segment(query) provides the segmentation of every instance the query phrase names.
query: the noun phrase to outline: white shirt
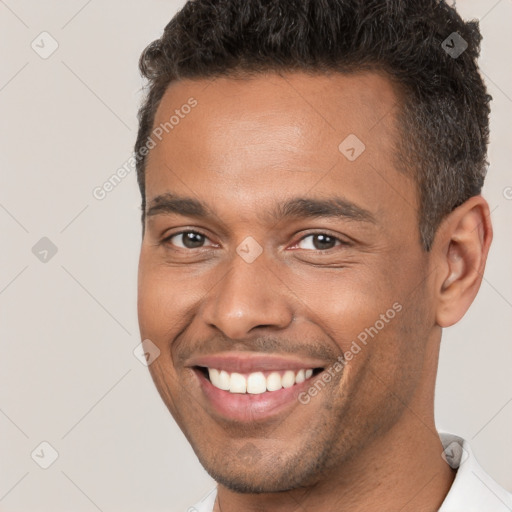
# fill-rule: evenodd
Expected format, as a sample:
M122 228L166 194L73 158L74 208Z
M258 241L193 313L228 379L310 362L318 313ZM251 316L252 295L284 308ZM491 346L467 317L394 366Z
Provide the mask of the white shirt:
M475 458L468 442L457 436L446 433L439 433L444 449L444 459L453 469L458 468L452 485L438 512L512 512L512 494L501 487L481 468ZM215 488L198 503L194 507L190 507L186 512L213 512L216 495Z

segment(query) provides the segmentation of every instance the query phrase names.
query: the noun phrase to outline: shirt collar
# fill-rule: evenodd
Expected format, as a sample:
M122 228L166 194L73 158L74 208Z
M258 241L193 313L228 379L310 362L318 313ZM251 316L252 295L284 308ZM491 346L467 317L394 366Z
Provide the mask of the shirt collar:
M468 442L460 437L447 433L439 433L444 450L442 456L449 465L457 471L454 481L441 507L438 512L512 512L512 495L499 486L479 465Z

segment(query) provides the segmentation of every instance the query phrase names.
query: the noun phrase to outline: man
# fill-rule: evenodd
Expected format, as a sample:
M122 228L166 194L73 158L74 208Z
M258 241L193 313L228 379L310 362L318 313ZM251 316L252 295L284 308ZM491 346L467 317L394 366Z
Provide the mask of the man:
M435 380L442 329L460 321L478 292L492 236L488 204L480 194L485 174L490 100L477 68L480 37L477 22L464 23L454 9L439 1L370 0L198 0L187 3L141 56L140 68L149 82L149 93L139 113L140 126L136 146L138 179L142 197L143 239L140 258L138 307L141 336L161 352L149 367L158 391L206 470L218 483L217 491L191 511L399 511L486 512L512 510L512 497L485 474L462 439L437 433L433 411Z

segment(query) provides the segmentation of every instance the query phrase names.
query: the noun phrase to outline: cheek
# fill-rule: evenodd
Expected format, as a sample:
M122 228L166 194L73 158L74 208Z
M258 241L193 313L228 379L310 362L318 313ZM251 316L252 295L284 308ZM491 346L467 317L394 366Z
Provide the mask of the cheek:
M138 319L141 339L149 339L158 346L162 353L171 355L171 347L178 336L184 331L193 337L192 324L199 325L194 319L197 314L199 306L213 287L212 281L207 273L203 272L199 274L189 269L173 267L163 263L153 256L141 253L139 265L137 303ZM171 360L167 360L167 364L171 364Z
M401 254L392 254L373 264L359 265L351 268L316 271L310 269L299 278L288 277L294 280L296 294L306 306L305 315L326 333L326 337L338 354L342 354L346 361L344 385L368 378L373 382L375 378L368 376L367 371L399 382L405 375L417 372L422 363L423 346L427 332L418 323L418 315L427 307L426 298L417 284L422 282L420 261L413 262L413 255Z
M139 325L142 336L151 339L158 344L167 332L167 338L177 317L181 315L186 305L184 293L180 290L180 285L172 279L173 273L160 264L156 263L142 252L139 263L138 282L137 305Z
M304 313L310 320L321 327L336 343L338 352L351 350L355 341L363 347L365 341L371 340L379 333L390 330L391 326L396 322L399 306L395 304L399 295L392 284L388 282L373 269L359 265L351 268L323 270L310 269L300 275L299 279L289 276L289 279L295 281L293 288L296 294L306 306Z
M152 338L152 334L154 330L159 324L160 313L158 308L160 291L158 283L154 278L154 273L146 270L142 262L139 265L139 268L137 302L138 318L141 335L145 338Z
M167 265L162 255L158 250L143 245L140 256L138 271L138 310L145 318L154 315L172 315L174 311L186 305L189 290L194 291L195 283L192 277L187 286L187 270Z

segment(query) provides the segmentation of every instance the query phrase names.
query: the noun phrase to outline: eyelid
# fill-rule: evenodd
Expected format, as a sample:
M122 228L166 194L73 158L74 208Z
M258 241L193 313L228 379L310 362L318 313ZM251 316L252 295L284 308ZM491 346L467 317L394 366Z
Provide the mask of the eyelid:
M307 233L293 243L291 247L294 247L305 239L311 236L320 235L326 235L331 238L338 242L335 246L329 249L299 249L301 250L323 252L327 252L341 246L349 246L352 244L347 240L331 233L327 230L318 230L316 231Z
M327 252L340 246L351 246L350 242L325 230L317 230L319 231L310 232L305 234L296 241L292 243L292 247L294 247L305 239L317 235L326 235L338 242L335 246L329 249L298 249L309 251ZM162 239L162 243L168 243L180 249L184 249L182 247L176 246L170 242L170 239L176 236L185 234L186 233L191 233L198 234L209 240L212 245L205 246L194 248L197 249L202 249L216 245L210 238L209 236L200 230L195 228L194 229L188 228L190 229L182 229L176 232L173 232ZM190 251L194 249L185 248L185 250Z
M214 245L216 245L212 241L209 236L198 229L192 229L182 229L179 231L170 233L163 238L161 244L169 244L179 249L183 249L183 248L175 245L170 242L170 239L176 236L185 234L186 233L191 233L198 234L204 237L208 240ZM203 249L207 247L211 247L211 245L199 247L195 249ZM185 250L190 251L194 249L185 248Z

